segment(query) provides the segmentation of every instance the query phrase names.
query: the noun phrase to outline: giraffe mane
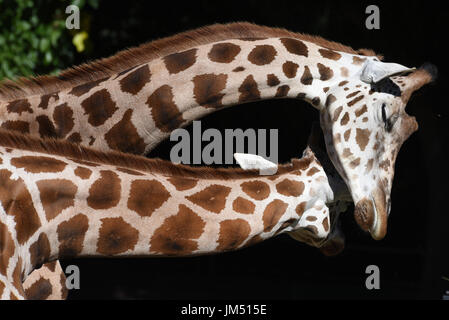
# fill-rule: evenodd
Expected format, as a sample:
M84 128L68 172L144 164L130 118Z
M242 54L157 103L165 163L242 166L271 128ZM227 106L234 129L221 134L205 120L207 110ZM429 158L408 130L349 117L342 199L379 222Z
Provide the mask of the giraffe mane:
M290 37L314 43L325 48L357 55L372 56L376 55L373 50L367 49L354 50L350 47L337 42L329 41L321 37L289 31L285 29L262 26L246 22L236 22L227 24L216 24L195 29L164 38L149 42L133 48L123 50L110 57L100 59L66 69L56 76L49 76L23 77L16 80L8 79L0 82L0 99L19 99L34 94L49 94L81 84L106 78L152 60L197 46L228 39L245 38Z
M115 151L110 151L104 152L92 148L86 147L64 140L49 138L40 138L8 130L0 129L0 146L5 148L25 150L44 154L64 157L86 165L95 164L116 166L118 168L128 169L151 173L156 173L168 176L173 176L187 178L210 179L231 180L247 178L261 178L259 170L244 170L240 168L217 168L202 166L196 167L180 164L175 164L170 161L157 158L148 158L141 156ZM278 165L278 170L275 176L307 168L311 162L315 161L318 163L312 152L300 159L293 159L288 163Z

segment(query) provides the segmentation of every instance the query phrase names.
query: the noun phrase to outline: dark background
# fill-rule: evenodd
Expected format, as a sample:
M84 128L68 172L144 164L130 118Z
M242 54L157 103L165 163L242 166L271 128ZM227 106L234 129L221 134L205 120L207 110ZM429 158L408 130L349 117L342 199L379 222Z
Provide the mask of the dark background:
M439 69L440 76L437 83L424 89L414 96L406 110L417 118L420 128L405 144L399 154L392 194L392 209L387 237L379 243L373 240L356 226L352 215L353 207L343 216L343 226L347 239L345 251L335 258L324 257L318 250L295 241L285 234L255 246L231 253L193 258L106 259L78 259L63 262L63 267L69 264L79 265L81 272L81 289L70 291L69 299L310 299L318 298L351 299L442 299L444 293L449 290L449 266L449 213L445 205L448 196L447 142L448 123L447 98L448 86L446 74L448 12L439 1L356 2L352 1L216 1L205 0L176 2L166 1L146 1L101 1L98 9L93 11L89 33L91 43L87 54L77 56L77 63L111 55L122 49L190 29L219 22L247 21L317 35L358 48L370 48L385 55L385 60L416 67L427 61L434 63ZM221 111L203 119L202 128L279 128L279 153L281 162L300 155L305 147L312 121L318 121L318 112L304 102L291 100L274 100L243 105ZM381 290L369 291L365 288L365 270L368 265L378 265L381 273ZM381 30L366 30L365 25L365 8L372 3L380 7ZM164 142L149 155L168 159L171 143Z

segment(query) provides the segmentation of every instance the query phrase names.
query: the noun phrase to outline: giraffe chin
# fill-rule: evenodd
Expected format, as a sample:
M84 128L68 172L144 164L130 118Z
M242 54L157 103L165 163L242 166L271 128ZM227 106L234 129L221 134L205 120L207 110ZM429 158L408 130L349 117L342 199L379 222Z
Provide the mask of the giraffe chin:
M355 207L354 216L357 223L363 231L369 232L374 240L382 240L386 235L387 225L386 216L386 212L380 212L380 208L385 208L373 199L364 198L357 203Z

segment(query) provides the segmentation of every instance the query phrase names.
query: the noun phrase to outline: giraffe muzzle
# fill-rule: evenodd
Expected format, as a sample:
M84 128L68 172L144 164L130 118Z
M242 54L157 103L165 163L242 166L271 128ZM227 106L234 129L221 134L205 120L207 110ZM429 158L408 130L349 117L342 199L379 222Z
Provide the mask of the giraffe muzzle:
M373 239L377 240L381 240L385 237L387 228L387 212L382 208L385 208L385 204L380 203L374 199L370 199L364 198L356 204L354 214L355 219L358 224L361 228L363 230L370 233Z

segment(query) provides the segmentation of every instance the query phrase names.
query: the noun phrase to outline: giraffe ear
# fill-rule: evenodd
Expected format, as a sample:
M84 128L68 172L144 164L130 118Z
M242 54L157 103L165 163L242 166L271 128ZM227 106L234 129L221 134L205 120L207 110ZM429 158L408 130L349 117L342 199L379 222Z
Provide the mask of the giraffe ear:
M386 78L394 75L408 73L413 71L417 68L410 68L394 63L384 63L384 62L367 59L363 65L360 77L361 81L370 84L377 83L382 80Z
M234 157L236 161L240 166L243 170L249 170L258 169L261 175L274 175L277 171L278 165L260 156L251 154L238 153L234 153Z

